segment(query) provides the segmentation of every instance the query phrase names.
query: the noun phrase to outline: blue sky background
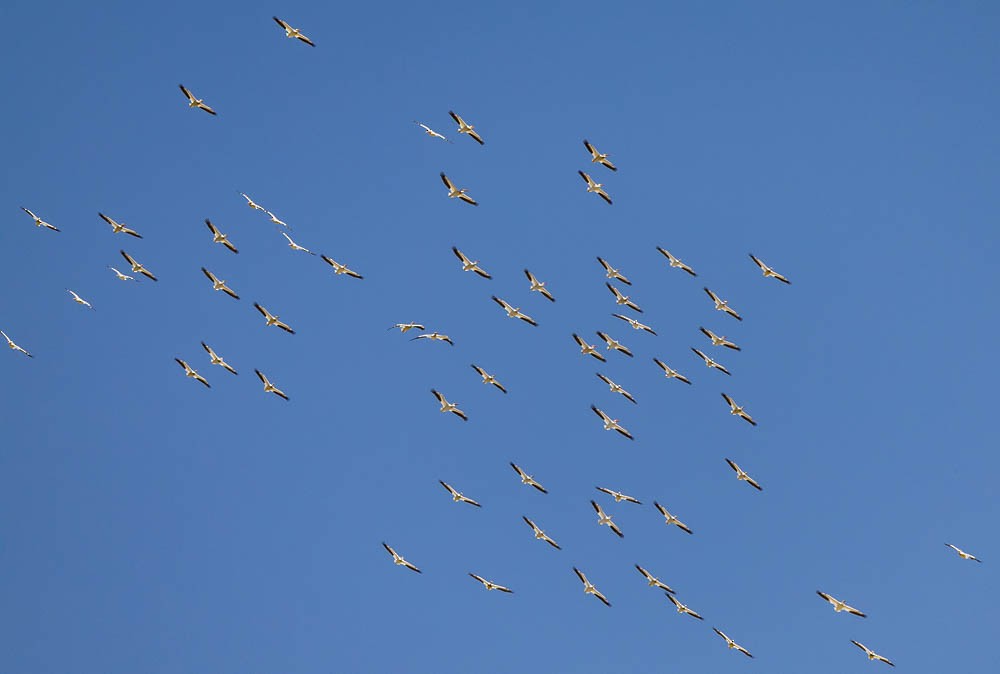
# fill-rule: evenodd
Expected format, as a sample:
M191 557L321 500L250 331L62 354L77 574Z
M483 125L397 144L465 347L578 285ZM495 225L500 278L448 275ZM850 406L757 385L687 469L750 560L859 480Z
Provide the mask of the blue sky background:
M849 640L864 642L910 673L996 669L997 459L993 385L997 302L998 7L991 3L846 3L834 10L781 2L716 5L572 3L166 3L12 3L6 13L4 88L0 327L37 358L0 351L0 635L0 670L14 674L81 672L287 672L736 671L838 673L871 667ZM618 322L597 254L623 270L657 338ZM290 224L297 242L349 264L366 279L337 278L319 259L292 252L266 217L245 207L243 190ZM603 365L578 353L571 332L594 339L604 329L636 352ZM159 283L120 284L108 269L124 247L160 277ZM684 618L633 569L646 566L707 620ZM386 327L413 319L452 336L456 346L411 341ZM444 170L481 202L478 209L448 199L437 175ZM251 302L269 307L298 329L294 337L264 326ZM836 614L814 594L819 588L861 608L869 619ZM468 118L487 140L484 148L454 133L449 108ZM622 541L597 526L590 498L604 504L626 533ZM461 273L452 245L483 261L493 281ZM583 593L571 567L583 569L614 604L610 610ZM603 431L591 403L620 418L636 442ZM713 309L701 286L714 288L746 317L741 324ZM760 421L755 429L728 414L719 392L729 392ZM316 49L284 38L271 14L283 17L317 41ZM505 319L491 293L522 307L541 327ZM583 137L612 155L618 174L589 164ZM471 420L438 414L431 387L460 403ZM735 480L723 458L735 459L765 486L761 494ZM735 339L744 351L711 350L699 324ZM613 207L584 191L578 168L605 182ZM761 278L750 251L793 279L791 287ZM507 462L516 461L549 488L546 496L521 485ZM532 517L564 547L559 552L533 539L521 516ZM201 265L231 282L241 302L211 291ZM654 498L694 528L693 537L663 525ZM97 211L130 223L145 239L112 235ZM218 110L217 118L186 108L179 82ZM260 368L292 397L289 403L263 393L253 368ZM208 216L241 248L237 257L210 241ZM421 577L391 565L383 539L424 570ZM211 391L185 378L172 358L188 359L212 383ZM438 478L484 503L482 510L451 503ZM555 305L527 289L524 266L549 283ZM657 244L696 267L697 280L666 266ZM689 351L693 345L717 356L734 376L710 371ZM510 586L516 594L488 593L465 574L472 571ZM239 370L238 378L208 364L203 339ZM660 377L653 356L689 375L692 387ZM635 494L645 505L613 504L595 484ZM510 395L480 384L473 361L498 375ZM727 650L714 625L754 652L756 663ZM631 390L638 406L606 391L597 370ZM34 228L22 205L63 229L59 234ZM456 138L453 146L424 136L414 119ZM966 547L986 563L963 562L942 543ZM70 302L67 286L94 303L94 313Z

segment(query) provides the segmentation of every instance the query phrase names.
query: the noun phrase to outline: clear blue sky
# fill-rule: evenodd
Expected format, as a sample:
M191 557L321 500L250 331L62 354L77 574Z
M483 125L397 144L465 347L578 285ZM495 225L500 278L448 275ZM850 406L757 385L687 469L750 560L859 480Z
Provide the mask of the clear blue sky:
M834 10L793 3L493 3L120 3L116 6L15 2L5 12L3 142L0 328L37 357L0 350L0 635L0 671L7 673L485 672L736 671L839 673L873 667L849 640L864 642L910 672L995 671L998 587L995 397L997 312L998 5L990 3L847 3ZM656 338L619 322L596 255L624 270ZM319 259L291 251L267 218L245 206L244 190L294 227L293 238L362 272L364 281L335 276ZM634 360L612 353L606 366L579 354L570 333L593 339L604 329L635 350ZM699 324L735 339L744 351L712 350L733 377L705 369L688 347L710 348ZM121 284L107 269L123 247L160 276L159 283ZM634 571L635 562L652 570L707 620L682 617ZM412 319L451 335L456 345L410 341L387 326ZM437 173L444 170L481 202L477 209L447 198ZM538 319L539 328L506 319L489 295L499 294ZM814 592L827 591L868 612L867 620L832 612ZM590 498L604 504L626 533L621 541L596 524ZM603 431L591 403L622 419L636 442ZM298 330L294 336L264 326L252 302L272 308ZM702 285L722 293L745 318L741 324L713 310ZM756 429L728 415L720 391L731 393L760 422ZM614 604L610 610L585 594L571 567L583 569ZM590 170L616 200L611 208L586 190L576 170ZM452 245L481 260L494 280L461 272ZM763 279L748 257L751 251L792 279L791 287ZM469 422L438 413L431 387L462 404ZM618 173L590 165L583 137L612 154ZM449 108L476 124L487 145L456 135ZM518 462L549 488L546 496L521 485L507 462ZM232 283L242 301L211 292L202 265ZM534 540L520 516L532 517L562 545L560 552ZM292 397L289 403L263 393L253 368L262 369ZM736 481L724 458L736 460L763 484L762 494ZM217 109L218 118L186 108L179 82ZM557 303L528 292L524 266L549 283ZM284 39L273 13L301 28L318 47ZM208 216L241 248L238 257L210 241ZM661 358L693 379L692 387L661 377L651 358ZM664 526L652 501L676 511L695 535ZM207 363L202 339L240 370L237 378ZM130 223L144 239L113 235L97 211ZM718 627L756 654L754 663L727 649L710 627ZM438 478L482 502L482 510L450 502ZM211 391L184 377L173 357L188 359L212 384ZM696 267L697 279L666 266L657 244ZM419 576L391 564L383 539L424 570ZM473 361L498 375L510 395L480 384ZM630 492L645 504L613 504L594 485ZM608 392L597 370L631 390L638 406ZM510 586L514 594L486 593L468 571ZM34 228L22 205L63 229L59 234ZM456 138L452 145L424 136L414 119ZM958 559L945 541L981 556L982 565ZM66 287L93 302L93 313L71 302Z

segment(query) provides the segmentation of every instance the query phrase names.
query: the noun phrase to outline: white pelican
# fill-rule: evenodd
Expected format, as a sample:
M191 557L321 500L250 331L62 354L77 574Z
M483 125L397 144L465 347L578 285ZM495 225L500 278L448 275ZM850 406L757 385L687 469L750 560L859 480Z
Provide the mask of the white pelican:
M245 193L240 192L240 195L247 201L247 205L251 208L255 210L259 210L264 212L268 211L256 203Z
M158 280L152 273L123 250L120 250L120 253L127 262L131 265L131 269L133 273L138 273L143 275L155 282Z
M754 426L758 425L749 414L744 411L743 407L737 405L731 397L722 392L722 396L731 407L730 414L738 416Z
M419 335L411 339L410 341L414 341L420 339L427 339L433 341L443 341L448 343L449 345L454 346L454 342L446 335L436 332L432 332ZM424 329L422 325L417 329ZM401 328L404 333L406 331Z
M43 220L27 208L21 207L22 210L27 214L34 220L34 224L39 227L43 227L47 228L56 232L60 232L60 229Z
M643 310L631 300L629 296L624 295L615 287L610 282L606 282L606 286L614 295L616 299L616 304L626 306L642 314Z
M91 303L87 301L80 297L77 293L72 290L67 288L66 290L71 294L73 301L90 309L93 310Z
M477 202L467 195L467 188L458 189L446 175L443 171L439 175L449 191L448 196L451 198L458 198L461 200L474 206L478 206Z
M592 404L591 409L601 418L604 424L604 429L608 431L612 430L616 431L631 440L635 438L624 428L618 424L618 420L610 418L609 416Z
M692 276L697 276L697 273L689 266L674 256L667 250L657 245L656 249L667 258L670 266L672 267L681 269Z
M864 613L853 607L852 607L828 594L821 591L817 591L818 595L831 604L834 608L835 612L840 612L844 611L863 618L868 617Z
M314 43L297 29L293 27L286 22L274 15L273 20L285 30L285 34L287 38L297 39L313 47L316 47Z
M742 321L742 317L728 305L726 301L722 299L707 287L702 288L715 303L715 310L723 311L740 321Z
M325 255L319 256L332 267L336 275L345 274L354 278L363 279L364 277L360 274L350 269L345 265L339 263Z
M421 570L405 559L393 550L389 545L384 542L381 543L386 550L393 558L394 564L403 566L417 573L422 573Z
M265 318L267 326L275 326L291 334L295 334L295 331L288 325L280 320L279 316L271 314L270 312L258 303L254 302L254 306Z
M468 417L462 410L458 408L457 404L448 402L444 396L435 389L431 389L432 393L440 403L440 412L445 413L450 412L461 418L463 421L467 421Z
M524 269L524 272L530 283L530 291L535 291L539 292L550 301L555 302L555 298L545 286L547 285L543 282L540 282L528 269Z
M629 502L641 505L641 502L635 498L620 492L615 491L604 487L596 486L595 488L600 491L613 497L616 503L619 503L623 501Z
M556 549L561 550L561 547L530 519L523 515L522 518L533 530L535 538L539 540L543 540Z
M207 380L203 377L195 370L188 365L184 360L175 357L175 361L185 370L186 377L192 378L200 382L210 389L211 387Z
M315 253L305 247L301 246L294 242L288 234L284 232L279 230L279 232L287 241L290 248L294 251L298 251L305 252L311 255L317 255Z
M544 494L548 493L546 489L531 476L526 473L518 466L514 463L510 462L511 466L519 476L521 479L522 484L529 485Z
M726 641L727 647L730 649L734 649L753 659L753 657L749 651L734 641L721 631L713 627L713 631L715 632Z
M632 328L636 330L643 330L655 336L657 334L651 327L640 322L630 317L615 313L611 315L629 323Z
M687 614L699 620L703 620L703 617L680 602L671 594L666 594L667 598L671 601L677 609L677 612L681 614Z
M138 283L142 282L134 277L124 274L117 269L112 266L108 265L107 266L108 269L112 270L120 281L134 281Z
M655 587L664 590L669 593L673 593L675 591L670 587L662 582L645 569L636 563L635 568L645 577L650 587Z
M778 273L752 254L749 255L752 260L762 271L765 278L773 278L786 284L791 284L791 282L784 276Z
M879 661L894 667L895 665L889 660L873 651L864 645L854 640L850 641L864 651L870 661Z
M218 365L235 375L239 374L234 368L224 361L224 359L218 356L211 347L202 341L201 344L210 357L211 363L213 365Z
M447 142L453 142L443 135L435 131L426 125L413 119L413 122L423 128L425 133L430 136L435 138L439 138Z
M498 297L494 295L492 297L493 301L503 308L509 318L519 319L537 327L538 325L531 317L520 312L519 308L515 307Z
M492 582L482 577L470 572L468 575L484 585L485 588L489 591L495 590L506 593L513 593L513 591L506 587Z
M239 300L240 298L231 288L226 285L226 281L218 279L212 272L203 267L201 269L204 275L212 282L214 290L224 292L232 298Z
M462 270L466 272L471 271L484 278L491 279L491 275L479 266L479 260L473 261L471 260L455 246L453 246L452 250L455 255L462 263Z
M741 348L733 342L728 340L726 337L717 335L713 332L703 327L699 327L699 330L712 341L713 346L721 346L735 350L740 352Z
M630 357L633 357L632 352L622 344L601 331L597 331L596 334L607 344L606 349L612 349L621 352Z
M982 563L982 561L976 557L968 553L949 543L945 543L946 546L954 550L962 559L966 560L970 560Z
M289 397L282 391L272 384L266 376L259 370L255 369L255 372L264 385L264 389L265 393L273 393L287 401L289 400Z
M717 369L730 376L732 374L723 366L705 354L697 348L691 347L691 350L701 358L702 358L706 366L713 369Z
M664 372L665 378L675 378L690 385L691 381L680 373L673 369L657 358L653 358L653 360Z
M637 402L633 396L629 392L609 378L600 373L596 373L597 377L606 383L609 387L611 392L620 394L635 404L637 404Z
M627 285L632 285L630 281L618 270L614 268L602 258L598 256L597 260L605 270L607 279L616 279Z
M398 328L401 332L401 333L405 333L411 329L424 330L425 326L421 324L413 322L408 323L398 323L386 329L390 330Z
M7 342L9 348L22 353L28 357L33 359L33 355L26 350L15 343L0 329L0 333Z
M606 201L609 205L613 204L612 200L603 188L603 184L595 182L588 174L581 170L577 171L587 184L587 191L596 194Z
M213 242L222 244L224 246L232 252L238 254L239 251L229 239L227 235L222 233L207 217L205 223L213 235Z
M274 213L270 211L265 209L265 213L269 216L271 222L285 227L289 227L288 224L278 218Z
M457 131L459 134L467 134L481 145L483 145L484 141L476 131L474 126L468 124L458 115L454 111L449 111L449 114L455 122L459 125Z
M112 227L113 233L118 234L118 233L130 235L137 238L143 238L138 232L126 226L124 222L120 223L111 218L103 213L99 212L99 216L108 224Z
M590 355L603 362L607 362L603 355L598 352L595 346L589 344L575 333L573 333L572 337L581 348L581 353L584 355Z
M594 596L607 606L610 607L611 605L607 598L588 580L584 573L575 567L573 567L573 570L584 585L584 590L585 594L589 594Z
M662 505L655 501L654 502L655 507L665 519L665 524L670 525L674 525L689 534L693 534L693 531L685 524L678 519L668 511Z
M599 153L588 140L584 139L583 143L592 156L591 163L599 163L613 171L617 171L617 169L608 159L609 155L605 153Z
M196 98L183 84L179 85L180 89L189 101L189 107L194 108L199 108L212 115L218 114L210 107L204 103L202 99Z
M449 484L439 479L439 483L451 494L453 502L460 502L469 504L477 507L481 507L481 504L476 501L465 496L456 490Z
M470 365L482 378L482 383L492 385L506 394L508 392L503 385L492 375L487 372L482 368L474 364Z
M725 460L729 465L737 474L737 479L741 481L746 481L751 486L760 491L762 491L762 487L733 461L727 458Z

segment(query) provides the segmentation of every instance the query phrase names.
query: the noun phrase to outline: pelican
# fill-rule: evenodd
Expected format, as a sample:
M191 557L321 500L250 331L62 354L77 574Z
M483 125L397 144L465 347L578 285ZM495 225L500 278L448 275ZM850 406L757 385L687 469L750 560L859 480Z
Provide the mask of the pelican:
M33 358L34 356L26 350L15 343L0 329L0 333L7 342L9 348L22 353L29 358Z
M363 279L362 275L350 269L345 265L339 263L325 255L319 256L332 267L336 275L345 274L354 278Z
M199 108L212 115L218 114L210 107L204 103L202 99L198 99L182 84L178 86L188 100L189 107L194 108Z
M503 385L499 383L495 377L487 372L482 368L474 364L470 365L482 378L482 383L492 385L506 394L508 392Z
M634 319L617 313L613 313L612 316L620 319L630 324L631 327L636 330L643 330L655 336L658 334L650 327Z
M398 323L387 329L390 330L398 328L401 332L401 333L405 333L411 329L424 330L425 326L418 323L411 322L409 323Z
M629 502L641 505L641 502L633 497L604 487L596 486L595 488L600 491L613 497L616 503L619 503L623 501Z
M522 518L532 529L536 539L545 541L550 545L560 551L561 547L531 520L527 516L522 516Z
M289 227L288 224L278 218L274 213L270 211L265 209L265 213L269 216L271 222L285 227Z
M202 341L201 344L206 352L209 354L212 365L218 365L235 375L238 374L236 370L215 353L211 347Z
M275 326L291 334L295 334L295 331L288 325L280 320L279 316L271 314L270 312L258 303L254 302L254 306L265 318L267 326Z
M506 587L492 582L482 577L472 573L467 574L485 586L485 588L489 591L495 590L506 593L513 593L513 591Z
M256 203L245 193L240 192L240 195L247 201L247 205L252 209L266 212L268 211Z
M864 645L854 640L850 641L864 651L870 661L880 661L891 666L896 666L891 661L873 651Z
M713 631L725 640L728 648L736 650L751 658L754 658L749 651L734 641L721 631L713 627Z
M481 145L484 145L484 141L476 131L474 126L468 124L458 115L454 111L449 111L449 114L455 122L459 125L457 131L459 134L467 134Z
M112 266L108 265L107 268L111 270L116 274L117 278L121 281L134 281L139 283L140 281L131 276L124 274L117 269Z
M762 487L733 461L727 458L725 460L729 465L737 474L737 479L741 481L746 481L751 486L760 491L762 491Z
M384 542L381 543L388 553L392 555L394 564L403 566L417 573L422 573L421 570L406 560L401 556L392 548Z
M452 346L454 346L454 342L446 335L434 332L418 335L417 337L411 338L410 342L419 339L426 339L434 341L442 341L446 342ZM424 329L422 325L417 329ZM401 331L405 332L406 331L401 328Z
M618 270L614 268L602 258L598 256L597 260L605 270L607 279L616 279L627 285L632 285L632 283Z
M304 247L299 245L290 238L288 234L284 232L279 230L279 232L288 242L288 246L294 251L299 251L307 253L311 255L315 255L317 254L308 249Z
M610 607L611 605L607 598L588 580L584 573L575 567L573 567L573 570L584 585L584 590L585 594L589 594L594 596L607 606Z
M293 27L286 22L274 15L273 20L285 30L285 34L287 38L297 39L313 47L316 47L314 43L297 29Z
M737 405L731 397L722 392L722 396L731 407L730 414L738 416L754 426L758 425L751 416L744 411L743 407Z
M51 230L56 232L60 232L60 229L43 220L27 208L22 207L20 208L34 220L34 224L39 227L44 227Z
M206 218L205 223L213 235L213 243L220 243L232 252L238 254L239 251L229 239L227 235L222 233L218 228L214 226L210 219Z
M100 212L99 211L99 216L108 224L112 227L113 233L118 234L118 233L130 235L137 238L143 238L138 232L126 226L124 222L120 223Z
M691 381L680 373L673 369L657 358L653 358L653 360L664 372L665 378L675 378L690 385Z
M584 139L583 143L592 156L591 163L599 163L613 171L617 171L617 169L608 159L609 155L605 153L599 153L588 140Z
M596 373L597 377L608 384L611 392L620 394L635 404L637 404L637 402L633 396L626 390L606 376L600 373Z
M634 564L635 568L645 577L650 587L654 587L665 590L668 593L672 593L675 591L667 585L663 583L644 568L637 564Z
M616 304L626 306L642 314L643 310L630 299L629 296L624 295L615 287L606 281L606 285L616 298Z
M550 301L555 302L555 298L546 287L544 282L540 282L528 269L524 269L524 272L530 283L530 291L535 291L539 292Z
M689 266L674 256L668 251L658 245L656 249L667 258L670 266L672 267L681 269L692 276L697 276L697 273Z
M474 206L478 206L477 202L467 195L467 188L458 189L446 175L443 171L439 175L449 191L448 196L451 198L458 198L461 200Z
M225 281L219 279L211 272L204 267L201 268L203 273L213 284L213 289L217 291L221 291L233 298L239 300L240 298L231 288L227 286Z
M466 503L477 507L481 507L481 504L465 496L456 490L446 482L439 480L439 482L452 496L452 501Z
M630 357L633 357L632 352L626 347L606 334L600 331L595 332L606 344L606 349L612 349L621 352Z
M120 250L120 253L127 262L131 265L131 269L133 273L138 273L143 275L155 282L158 280L155 276L128 254L124 250Z
M612 200L603 188L603 184L595 182L588 174L581 170L577 171L587 184L587 192L595 193L603 199L610 205L613 203Z
M443 413L451 412L459 417L464 421L468 420L467 415L460 409L458 407L456 403L449 403L444 396L435 389L431 389L432 394L434 395L439 402L441 406L439 411Z
M519 476L521 479L522 484L529 485L544 494L548 493L546 489L531 476L526 473L518 466L514 463L510 462L511 466Z
M584 355L590 355L605 363L606 361L605 357L597 351L595 346L589 344L575 333L573 333L572 337L581 348L581 353Z
M93 310L91 303L87 301L80 297L77 293L72 290L67 288L66 290L71 294L73 301L90 309Z
M723 366L708 356L698 349L691 347L691 350L701 358L702 358L706 366L713 369L717 369L730 376L732 374Z
M791 282L784 276L778 273L752 254L749 255L752 260L762 271L765 278L773 278L786 284L791 284Z
M721 346L735 350L740 352L741 348L733 342L728 340L726 337L717 335L713 332L703 327L699 327L699 330L712 341L713 346Z
M188 365L185 361L175 357L175 361L183 368L184 368L186 377L192 378L200 382L210 389L211 387L207 380L203 377L195 370Z
M828 594L821 591L817 591L818 595L831 604L834 608L835 612L840 612L844 611L863 618L868 617L856 608L852 607Z
M265 393L273 393L287 401L289 400L289 397L282 391L273 385L263 373L259 370L255 369L255 372L264 385L264 389Z
M962 559L966 560L970 560L982 563L982 561L976 557L968 553L949 543L945 543L946 546L954 550Z
M699 620L703 620L703 617L680 602L671 594L666 594L667 598L671 601L677 609L677 612L681 614L687 614Z
M595 406L591 404L591 408L603 421L604 425L604 429L608 431L612 430L616 431L631 440L635 439L626 429L619 425L617 419L613 419Z
M439 138L447 142L452 143L449 139L443 135L435 131L426 125L413 119L413 122L423 128L425 133L430 136L435 138Z
M455 255L462 263L462 270L466 272L473 272L486 279L492 279L491 275L479 266L479 260L472 261L457 248L453 245L452 250Z
M705 287L703 289L715 303L715 310L723 311L740 321L742 321L742 317L730 307L728 305L726 301L721 299L712 291L709 288Z
M520 319L536 327L539 325L529 316L520 312L519 308L514 307L495 295L491 298L506 311L508 318Z
M664 517L666 525L674 525L689 534L693 534L693 531L685 524L678 519L668 511L662 505L655 501L654 502L654 506L660 513Z

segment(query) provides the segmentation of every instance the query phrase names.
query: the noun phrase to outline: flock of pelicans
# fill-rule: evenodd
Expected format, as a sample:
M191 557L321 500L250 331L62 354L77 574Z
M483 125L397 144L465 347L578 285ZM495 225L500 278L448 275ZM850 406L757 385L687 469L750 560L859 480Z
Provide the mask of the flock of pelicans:
M632 282L603 258L598 257L616 306L641 314L643 309L612 282L631 287ZM678 600L673 589L637 563L635 567L650 586L662 591L679 613L702 621L704 617ZM412 330L421 332L411 340L442 341L454 346L450 336L427 330L421 323L409 322L390 326L404 334ZM532 317L495 294L492 299L508 317L535 326L539 325ZM492 276L476 261L454 246L451 250L461 263L461 269L489 280ZM594 405L590 407L606 429L633 440L633 435L619 422ZM441 171L440 176L449 196L476 207L479 203ZM704 327L698 328L712 346L739 352L742 348L728 338ZM294 328L256 301L253 306L263 316L265 324L295 335ZM485 142L475 128L452 110L448 113L457 126L456 131L481 145ZM572 567L585 592L610 607L612 603L579 568ZM238 301L241 297L225 281L203 266L201 270L214 289ZM743 317L711 288L702 288L716 309L741 322ZM468 415L436 389L430 389L442 411L468 422ZM157 282L157 277L125 249L119 251L132 273ZM618 168L588 140L582 141L592 163L614 172ZM600 526L606 526L620 538L625 534L597 501L590 500ZM756 427L757 421L726 392L720 393L731 414ZM212 239L236 255L239 251L227 235L208 219L204 220ZM607 363L604 353L575 332L571 335L583 355ZM609 205L613 203L603 184L595 181L589 173L579 170L588 192L596 194ZM820 590L817 594L835 610L864 618L863 612ZM536 292L553 303L557 298L530 270L523 270L530 285L529 292ZM530 518L521 517L535 538L560 551L562 547ZM99 212L99 217L111 227L112 233L143 239L138 231ZM791 281L751 253L750 259L765 277L788 285ZM668 526L674 526L691 535L692 529L655 500L653 504ZM631 350L604 331L595 332L606 348L632 358ZM313 41L279 17L273 19L285 32L286 37L315 47ZM187 361L179 357L175 360L186 376L211 389L211 383ZM731 376L729 370L703 350L692 346L691 351L709 368ZM671 268L677 268L695 278L696 270L663 248L657 247ZM336 274L363 280L362 275L325 255L319 256ZM523 484L547 495L545 487L515 463L509 463ZM234 375L238 372L206 343L200 342L210 362ZM216 116L216 111L184 86L179 85L190 106ZM421 574L421 570L385 542L381 543L395 564ZM761 485L731 459L725 460L738 479L761 492ZM652 360L667 377L690 385L692 381L657 357ZM507 390L495 376L476 364L471 365L483 382L507 394ZM471 572L467 574L490 591L512 594L514 590ZM455 502L481 507L480 503L458 491L451 484L439 481ZM290 400L261 370L254 370L266 393ZM654 329L627 314L611 313L635 330L657 335ZM596 375L613 392L636 404L634 396L601 372ZM599 485L597 490L611 497L615 503L626 502L641 505L639 499ZM246 194L240 193L251 209L265 213L273 224L289 226ZM894 666L891 661L860 642L851 640L869 659ZM752 658L751 652L717 628L712 628L730 648ZM58 228L22 206L37 227L59 232ZM5 332L0 331L9 348L30 358L34 355L13 341ZM317 255L296 242L284 231L279 230L293 251ZM139 282L138 278L109 265L109 269L123 282ZM451 143L450 139L422 123L416 122L429 136ZM73 302L93 310L92 304L74 291L67 288ZM946 542L961 559L981 562L978 558Z

